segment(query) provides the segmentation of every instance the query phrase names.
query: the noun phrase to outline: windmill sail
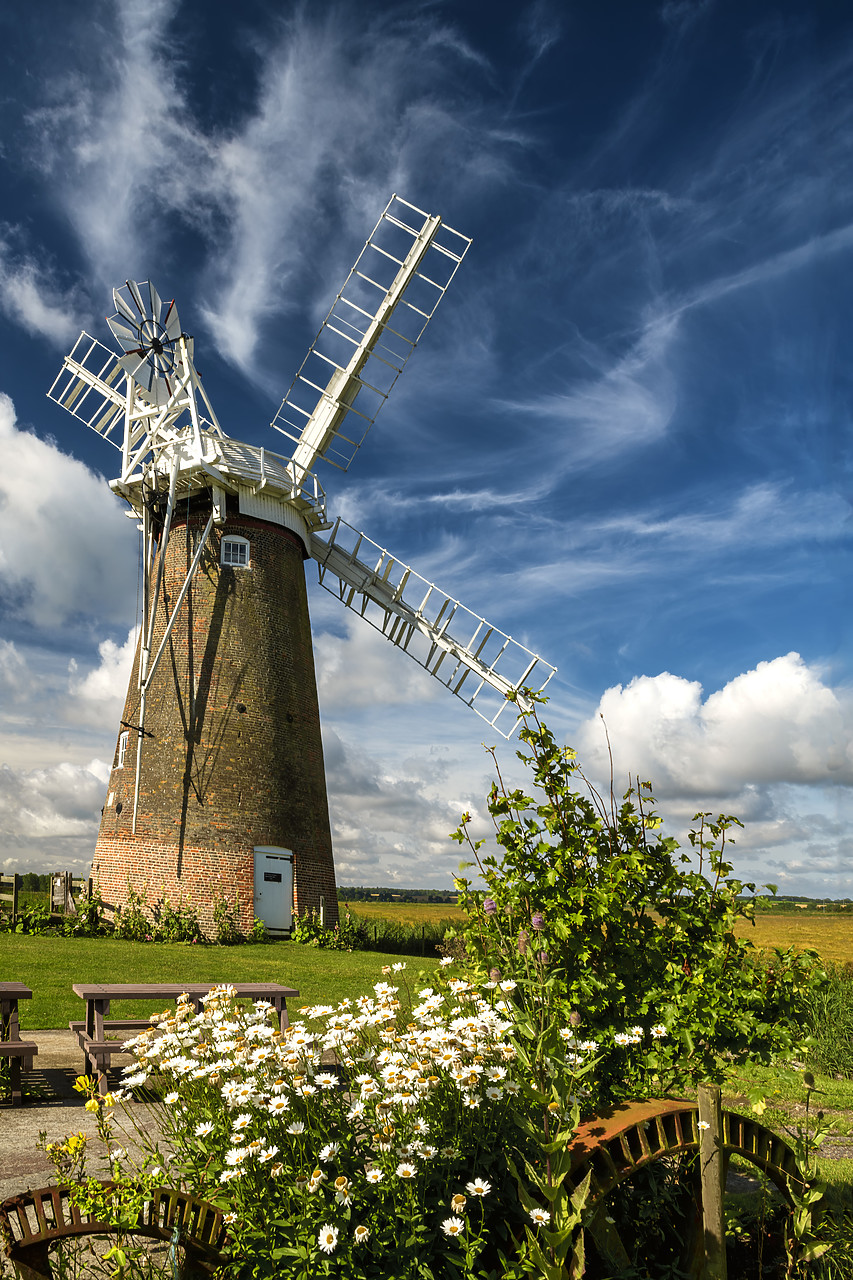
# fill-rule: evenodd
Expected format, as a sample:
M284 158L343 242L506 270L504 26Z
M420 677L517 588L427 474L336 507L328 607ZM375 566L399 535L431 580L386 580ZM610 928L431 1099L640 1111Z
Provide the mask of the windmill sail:
M555 668L432 584L340 518L326 538L315 532L310 535L309 553L319 562L320 584L404 651L507 738L515 727L516 707L506 701L509 690L527 687L540 692L555 672Z
M122 448L127 402L125 370L119 357L112 351L83 331L69 354L47 394L53 400L91 428L117 448Z
M472 241L395 195L388 203L330 311L271 425L297 443L292 458L298 468L311 470L318 456L346 470L448 287Z

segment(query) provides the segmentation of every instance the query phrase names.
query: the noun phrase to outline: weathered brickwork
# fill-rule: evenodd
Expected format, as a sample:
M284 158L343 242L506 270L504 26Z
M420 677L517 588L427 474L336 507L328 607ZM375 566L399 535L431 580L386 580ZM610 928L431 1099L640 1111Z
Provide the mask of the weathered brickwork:
M293 851L295 905L300 911L325 901L327 923L337 921L337 900L302 545L297 537L279 526L239 514L229 498L226 526L213 529L192 587L184 601L147 695L136 832L132 834L137 735L131 729L124 766L112 770L91 872L107 904L124 905L129 884L146 891L149 907L162 897L190 899L209 928L216 897L225 897L238 911L241 928L250 929L253 917L253 851L256 846L279 846ZM210 508L200 500L176 512L165 560L152 653L156 655L167 621L203 532ZM248 569L220 565L221 539L236 534L251 542ZM139 726L138 650L122 719L130 726Z

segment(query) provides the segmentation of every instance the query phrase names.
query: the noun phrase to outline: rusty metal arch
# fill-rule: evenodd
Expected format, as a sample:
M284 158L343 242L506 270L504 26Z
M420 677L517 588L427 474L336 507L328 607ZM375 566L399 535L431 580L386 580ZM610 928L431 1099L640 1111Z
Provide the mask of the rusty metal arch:
M585 1226L600 1250L616 1262L629 1263L622 1243L603 1211L607 1195L643 1167L659 1159L699 1151L699 1104L689 1101L649 1100L641 1102L625 1102L605 1111L578 1127L571 1149L571 1167L567 1182L573 1190L590 1174ZM795 1154L789 1143L752 1118L723 1109L723 1158L724 1176L731 1155L739 1155L765 1173L789 1205L793 1205L792 1190L797 1193L806 1188L798 1169ZM688 1241L684 1268L689 1276L702 1273L698 1238Z
M118 1229L71 1205L68 1185L55 1185L11 1197L0 1205L0 1239L7 1257L14 1263L22 1280L52 1280L49 1252L52 1243L75 1236L112 1234ZM172 1188L159 1187L152 1190L134 1227L121 1228L130 1235L170 1240L177 1225L181 1230L181 1245L184 1250L183 1273L187 1280L192 1277L205 1280L225 1261L226 1230L221 1209L199 1198ZM113 1186L112 1182L101 1182L104 1189Z

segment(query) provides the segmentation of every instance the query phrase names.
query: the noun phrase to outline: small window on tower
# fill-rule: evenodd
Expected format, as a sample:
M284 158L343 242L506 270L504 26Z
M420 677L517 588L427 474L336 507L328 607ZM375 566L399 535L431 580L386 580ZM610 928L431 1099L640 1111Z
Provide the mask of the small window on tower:
M249 561L250 544L247 539L235 536L230 536L222 539L221 564L233 567L248 567Z
M120 736L118 742L117 768L122 768L124 765L129 742L129 731L125 730Z

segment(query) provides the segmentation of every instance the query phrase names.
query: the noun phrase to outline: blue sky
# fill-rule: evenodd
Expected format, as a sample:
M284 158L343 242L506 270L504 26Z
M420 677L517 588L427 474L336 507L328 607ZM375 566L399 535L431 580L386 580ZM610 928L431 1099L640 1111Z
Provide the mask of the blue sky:
M601 714L613 741L618 788L631 772L652 778L670 832L683 834L697 809L740 814L737 871L790 892L853 897L850 554L853 21L838 4L678 0L589 3L222 4L215 0L43 3L1 14L0 243L0 864L16 868L88 867L126 680L138 600L137 534L105 484L115 465L110 447L44 397L81 327L105 342L112 286L151 276L163 296L175 296L220 422L235 437L281 449L268 424L346 273L393 190L474 239L455 281L348 474L323 469L330 509L558 667L545 717L597 779L608 775ZM459 855L446 836L466 807L482 818L491 730L319 588L307 564L339 881L448 885Z

